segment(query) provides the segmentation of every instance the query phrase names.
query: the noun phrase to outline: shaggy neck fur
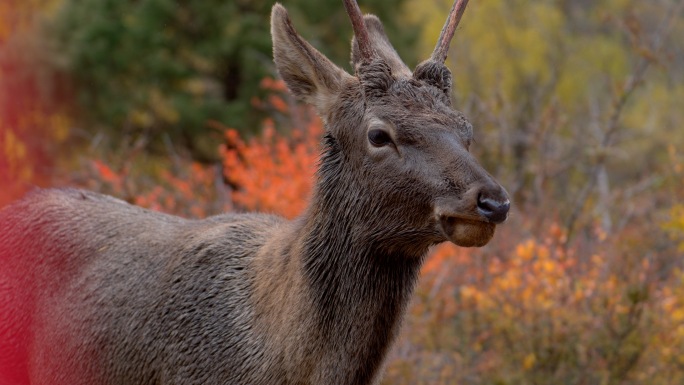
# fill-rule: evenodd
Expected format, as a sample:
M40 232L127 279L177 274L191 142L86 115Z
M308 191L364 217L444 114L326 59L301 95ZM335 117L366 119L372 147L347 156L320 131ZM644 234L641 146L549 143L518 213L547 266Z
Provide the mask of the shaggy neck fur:
M337 142L330 136L326 136L327 151L322 160L318 185L311 204L304 218L299 239L303 241L303 267L322 337L337 351L347 367L354 369L347 373L350 377L340 383L367 384L377 375L388 349L397 333L426 251L429 245L406 247L390 244L403 229L391 224L395 214L388 210L387 203L380 197L367 193L348 168Z

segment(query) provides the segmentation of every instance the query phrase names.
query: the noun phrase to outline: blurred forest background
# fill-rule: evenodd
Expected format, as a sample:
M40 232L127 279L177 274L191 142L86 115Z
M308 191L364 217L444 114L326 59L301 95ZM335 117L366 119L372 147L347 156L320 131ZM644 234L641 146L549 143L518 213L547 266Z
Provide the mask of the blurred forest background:
M399 342L393 352L383 384L684 384L684 0L473 0L469 6L454 39L448 61L454 75L454 103L474 124L477 139L471 151L514 197L511 216L487 247L463 250L449 245L438 246L428 261ZM268 16L272 0L1 0L0 5L0 207L34 186L79 186L111 194L143 206L189 217L201 217L229 210L260 210L294 217L304 208L316 166L323 126L309 109L294 102L273 72ZM430 54L450 6L450 0L361 1L362 10L380 15L398 52L411 67ZM340 1L284 0L301 35L348 71L350 26Z

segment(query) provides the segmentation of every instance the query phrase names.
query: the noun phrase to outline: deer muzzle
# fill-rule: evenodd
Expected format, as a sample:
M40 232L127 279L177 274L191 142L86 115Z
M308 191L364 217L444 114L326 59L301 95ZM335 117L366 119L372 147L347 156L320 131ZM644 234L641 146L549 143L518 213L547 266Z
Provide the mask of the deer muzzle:
M504 222L507 218L510 207L510 202L507 192L499 185L491 179L484 183L479 183L473 186L461 196L436 199L434 211L437 226L446 239L457 245L465 247L481 247L488 243L494 234L496 225Z

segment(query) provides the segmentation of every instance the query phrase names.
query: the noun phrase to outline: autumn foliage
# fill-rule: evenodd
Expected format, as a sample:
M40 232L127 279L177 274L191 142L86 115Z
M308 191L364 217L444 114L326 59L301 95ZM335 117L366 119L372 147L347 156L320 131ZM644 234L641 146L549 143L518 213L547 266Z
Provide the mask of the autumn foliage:
M41 87L40 76L47 77L52 71L44 70L41 74L37 73L38 66L35 61L39 54L27 42L36 37L32 22L36 4L31 1L6 0L0 3L0 207L17 198L34 186L51 184L51 173L55 155L55 145L63 142L68 134L70 119L61 109L59 103L48 102L45 97L48 92ZM16 38L16 34L20 34L23 39ZM56 94L57 90L50 90Z
M220 148L224 175L228 183L233 186L232 198L235 204L247 210L277 213L291 219L304 210L307 196L310 192L320 150L319 145L323 130L320 120L312 114L309 109L299 107L297 113L304 117L303 121L304 127L296 128L286 135L277 133L273 119L267 119L263 122L261 134L246 140L241 138L236 129L225 129L225 143ZM283 82L268 78L262 81L262 86L273 91L265 103L281 113L287 113L289 107L282 97L276 94L285 90ZM265 102L256 102L263 107Z
M528 239L518 242L507 255L493 255L487 251L470 253L470 259L438 252L426 266L441 266L426 271L418 299L413 306L408 328L397 350L395 364L390 367L388 383L401 384L519 383L662 384L679 383L682 379L679 366L684 355L684 313L681 307L682 273L678 270L666 281L658 280L656 269L648 258L633 258L609 252L582 255L575 246L568 248L560 230L553 226L546 238L540 241Z

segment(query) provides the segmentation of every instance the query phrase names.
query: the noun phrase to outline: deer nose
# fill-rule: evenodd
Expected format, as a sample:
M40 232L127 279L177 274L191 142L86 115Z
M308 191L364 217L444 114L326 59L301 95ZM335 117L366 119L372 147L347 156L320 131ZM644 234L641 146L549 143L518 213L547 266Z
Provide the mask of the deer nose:
M495 191L483 190L479 193L477 201L477 206L479 213L485 217L491 222L497 224L504 222L507 218L510 207L510 201L507 195L499 186Z

